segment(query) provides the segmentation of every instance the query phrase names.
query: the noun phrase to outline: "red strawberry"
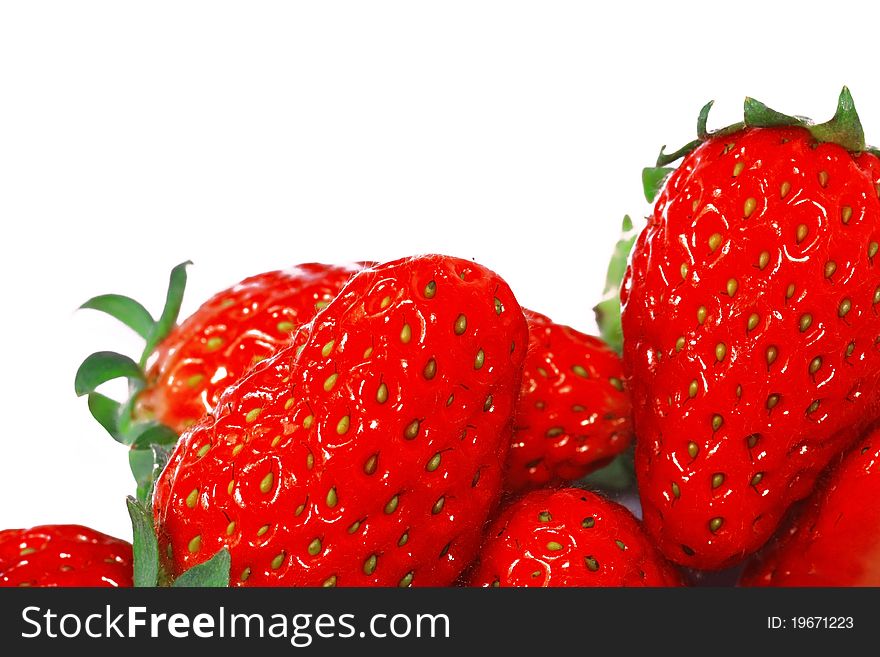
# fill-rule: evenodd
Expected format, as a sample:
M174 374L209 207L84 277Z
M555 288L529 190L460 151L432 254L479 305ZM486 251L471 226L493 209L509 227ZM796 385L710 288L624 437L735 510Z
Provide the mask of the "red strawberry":
M116 440L131 447L131 466L138 483L139 498L143 501L157 463L152 446L173 444L180 433L214 407L221 393L257 363L272 354L289 341L294 329L311 319L362 266L336 266L313 263L257 275L215 295L180 325L176 324L186 281L185 263L172 270L166 306L157 321L135 300L119 295L103 295L89 300L83 307L103 311L121 320L145 338L146 346L139 362L115 352L99 352L86 359L77 373L76 390L79 395L89 394L89 408L94 416ZM122 405L95 392L99 385L116 377L127 377L130 382L130 399Z
M514 439L509 457L505 488L512 491L578 479L607 463L630 444L632 437L630 422L630 401L623 388L623 374L621 360L602 340L552 322L548 317L526 310L529 329L529 350L526 358L522 393L517 409Z
M533 491L504 510L489 528L470 584L477 586L527 587L532 586L557 587L666 586L682 585L680 576L655 548L636 520L626 508L601 496L576 488Z
M285 347L224 393L214 413L183 436L158 482L153 502L161 553L169 555L167 567L173 577L228 546L232 563L233 585L341 586L450 584L477 553L482 526L501 494L502 465L510 442L513 409L519 389L528 336L523 314L508 286L496 274L470 262L442 256L424 256L396 261L358 274L303 332L302 345Z
M214 408L222 392L258 362L270 356L288 342L293 331L308 321L337 294L360 267L310 263L287 269L259 274L213 296L192 315L171 331L150 356L146 373L147 385L139 396L136 411L137 416L157 419L180 433Z
M880 586L880 507L875 502L880 496L880 430L874 430L852 449L829 474L805 504L780 533L779 537L753 559L741 580L743 586Z
M877 256L880 233L880 160L866 149L849 93L844 90L834 121L817 126L774 112L754 100L746 102L746 123L715 133L705 133L706 107L700 117L701 140L669 178L636 245L622 295L625 368L630 376L637 444L636 467L646 526L668 558L694 568L715 569L733 564L761 546L770 536L791 504L809 493L823 467L857 438L868 422L880 414L880 263Z
M0 587L131 587L133 566L131 544L85 527L76 525L47 525L26 529L12 529L0 531Z

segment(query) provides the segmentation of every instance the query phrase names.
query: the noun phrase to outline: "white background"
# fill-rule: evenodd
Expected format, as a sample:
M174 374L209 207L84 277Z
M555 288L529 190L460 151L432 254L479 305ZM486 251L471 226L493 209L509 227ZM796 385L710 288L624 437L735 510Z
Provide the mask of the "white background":
M665 142L674 149L693 138L697 111L708 99L717 99L709 127L737 121L747 93L782 111L828 119L842 83L851 87L870 141L880 142L880 88L870 3L712 3L440 2L40 2L0 4L0 305L0 528L75 521L122 537L131 536L122 497L132 489L125 450L105 435L73 392L74 371L85 355L102 348L137 354L141 343L108 318L75 308L90 295L113 291L133 295L158 314L169 269L183 259L195 260L183 313L188 314L208 295L251 274L303 261L384 260L431 250L476 259L504 275L523 304L583 329L594 330L591 307L600 297L606 262L624 213L646 214L639 173Z

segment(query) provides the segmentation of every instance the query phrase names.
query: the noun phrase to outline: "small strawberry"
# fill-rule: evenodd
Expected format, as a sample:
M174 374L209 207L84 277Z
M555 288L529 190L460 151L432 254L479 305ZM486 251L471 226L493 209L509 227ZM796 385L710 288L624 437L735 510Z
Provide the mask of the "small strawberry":
M308 321L334 297L360 267L309 263L288 269L268 272L251 277L228 289L217 293L159 343L147 360L146 386L139 396L135 410L135 417L157 419L180 433L213 409L221 393L258 362L270 356L287 343L294 330Z
M774 540L750 562L740 583L745 586L880 586L880 507L875 503L880 496L880 430L875 429L854 447L832 470Z
M176 324L186 281L185 262L172 272L166 305L160 318L155 321L140 303L120 295L103 295L90 300L82 306L111 314L143 336L147 344L139 362L113 352L99 352L86 359L77 374L76 388L79 395L89 394L89 407L96 419L119 441L131 446L132 468L138 481L141 500L149 486L155 462L150 448L154 445L172 445L180 433L214 407L222 391L248 371L256 363L272 354L288 342L294 330L311 319L362 266L339 266L311 263L254 276L216 294L180 325ZM94 391L101 383L122 376L130 380L130 399L124 404L118 404Z
M507 507L489 528L471 582L472 586L531 587L597 587L676 586L682 584L680 576L655 548L631 513L624 507L598 495L576 488L533 491Z
M516 414L514 438L508 460L505 489L515 491L578 479L606 464L630 444L632 437L630 422L630 402L623 386L623 372L620 358L602 340L552 322L548 317L526 310L529 332L529 350L526 358L522 391Z
M10 529L0 531L0 587L131 587L133 566L131 544L85 527L76 525L47 525L26 529Z
M335 586L451 584L476 554L483 525L500 496L503 462L511 440L513 410L519 390L528 337L524 315L504 280L477 264L444 256L423 256L395 261L359 273L302 332L300 339L264 361L222 395L213 414L184 434L156 485L153 505L161 553L172 578L228 547L233 585Z
M660 166L686 153L680 167L668 177L647 226L638 239L622 294L625 367L628 373L637 435L636 468L646 527L669 559L694 568L717 569L734 564L761 546L772 534L790 505L809 493L824 466L855 440L880 410L880 260L877 253L880 240L880 159L868 149L848 91L844 88L834 120L820 126L782 115L753 100L746 100L744 123L709 134L705 128L709 105L700 113L699 140L669 158L661 153Z

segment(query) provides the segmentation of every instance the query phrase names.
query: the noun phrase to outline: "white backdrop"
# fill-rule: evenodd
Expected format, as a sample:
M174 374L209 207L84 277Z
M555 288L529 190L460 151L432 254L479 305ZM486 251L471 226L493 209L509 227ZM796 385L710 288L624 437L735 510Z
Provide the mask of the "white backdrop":
M3 284L0 336L0 528L75 521L124 537L131 536L122 497L132 489L125 450L105 435L73 392L73 373L84 356L102 348L137 354L140 342L108 318L74 308L91 295L112 291L130 294L158 313L171 265L192 258L185 315L209 294L250 274L303 261L383 260L430 250L476 259L504 275L523 304L586 330L594 330L591 308L601 294L606 261L625 211L642 217L648 210L640 191L640 171L666 142L674 149L694 137L697 110L710 98L718 100L709 127L735 122L747 93L784 112L829 119L842 83L851 86L870 141L880 142L880 100L874 39L859 36L880 14L866 2L799 3L797 12L765 2L710 3L464 2L77 2L33 2L0 4L0 268Z

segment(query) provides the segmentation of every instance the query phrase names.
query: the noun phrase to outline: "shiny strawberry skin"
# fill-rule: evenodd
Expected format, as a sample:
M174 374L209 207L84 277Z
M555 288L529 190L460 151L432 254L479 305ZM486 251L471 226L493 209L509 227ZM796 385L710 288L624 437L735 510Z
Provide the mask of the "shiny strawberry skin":
M216 294L187 319L169 333L152 354L148 363L147 386L137 399L136 416L140 419L155 419L181 433L214 407L222 392L261 360L271 355L287 342L295 329L307 322L327 303L361 267L356 265L342 266L309 263L287 269L264 273L246 279L234 286Z
M855 439L880 409L880 361L877 338L880 333L880 264L876 250L880 234L880 204L877 197L880 163L872 154L853 155L834 143L815 143L803 128L766 128L712 138L692 152L669 178L637 243L622 293L625 368L629 377L637 436L636 467L646 526L669 559L694 568L714 569L732 565L760 547L771 535L790 505L810 492L820 471Z
M630 399L624 389L622 364L619 356L601 340L556 323L536 312L525 311L529 329L529 348L524 368L522 393L517 409L514 438L508 460L505 489L514 492L577 479L602 466L628 447L632 440Z
M472 586L529 587L613 587L676 586L681 584L680 574L659 553L634 517L625 507L593 493L577 488L534 491L520 498L505 509L489 528L471 582Z
M740 582L744 586L880 586L880 505L875 503L880 497L880 430L875 429L846 454L843 459L829 471L815 491L772 542L751 560Z
M303 337L263 362L222 395L215 412L183 436L155 488L154 509L162 554L173 577L226 547L231 550L233 585L332 586L411 586L449 585L475 556L484 524L500 496L503 465L511 440L513 410L519 389L528 336L525 318L508 286L497 275L471 262L443 256L422 256L393 262L359 273L304 331Z
M47 525L26 529L10 529L0 531L0 587L131 587L133 572L132 548L129 543L106 535L86 527L75 525Z

